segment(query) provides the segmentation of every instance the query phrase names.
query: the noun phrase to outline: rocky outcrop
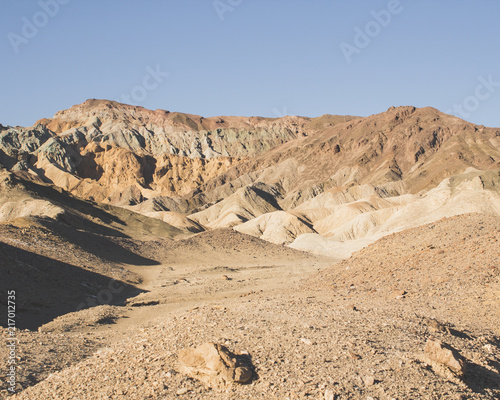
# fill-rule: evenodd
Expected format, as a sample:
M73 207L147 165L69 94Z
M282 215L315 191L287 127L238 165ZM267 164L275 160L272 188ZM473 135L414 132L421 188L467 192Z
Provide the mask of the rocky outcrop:
M314 233L314 231L308 223L295 215L282 211L276 211L264 214L245 223L234 228L237 232L245 233L276 244L288 244L294 241L297 236L308 233Z
M67 136L82 133L86 140L119 147L135 152L146 152L156 157L164 154L168 154L198 158L209 158L224 156L241 158L262 153L280 144L302 135L310 119L299 117L270 118L250 117L220 117L206 118L199 116L161 110L151 110L110 101L93 99L57 113L53 118L38 121L60 136Z
M0 132L0 163L6 167L11 168L19 161L24 161L32 164L35 158L31 156L35 152L46 142L55 136L54 134L41 124L39 124L29 129L6 128Z
M466 372L466 365L463 358L456 349L447 344L435 339L428 339L424 351L424 359L427 363L435 368L438 373L448 376L450 373L454 376L461 378L463 378Z
M179 353L179 371L201 381L209 387L220 389L229 384L236 383L246 383L250 381L252 377L252 371L250 367L243 356L234 354L222 345L214 343L206 343L194 348L183 349Z

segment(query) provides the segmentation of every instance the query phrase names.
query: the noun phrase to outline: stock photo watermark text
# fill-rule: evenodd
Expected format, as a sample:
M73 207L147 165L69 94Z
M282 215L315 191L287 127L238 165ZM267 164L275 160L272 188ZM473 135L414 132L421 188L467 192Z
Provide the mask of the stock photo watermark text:
M133 102L137 103L141 102L145 100L149 92L155 90L162 83L165 78L169 76L169 73L160 70L160 65L156 65L155 69L149 66L146 67L146 75L143 77L141 86L140 84L132 88L130 94L125 94L121 96L122 101L130 105Z
M480 107L481 102L487 101L495 92L500 86L500 82L494 81L493 75L489 74L486 79L483 75L477 78L479 82L475 88L474 93L464 98L462 102L453 104L452 108L445 111L448 114L453 114L458 116L463 119L470 117L473 112L477 111Z
M229 12L233 12L236 8L237 7L242 4L243 0L213 0L212 4L218 16L221 21L224 21L225 17L225 14Z
M366 48L370 45L373 39L380 35L383 29L388 27L394 16L403 13L404 7L400 0L390 0L387 4L386 8L378 11L373 10L370 12L372 19L366 23L363 29L357 26L354 29L355 34L351 44L344 41L340 44L340 48L347 62L351 64L353 55L357 54L358 55Z
M22 25L20 30L20 34L13 32L9 32L7 36L13 50L17 54L20 50L20 46L28 44L30 40L36 37L41 29L47 25L51 19L57 16L60 11L62 5L68 4L71 0L41 0L37 3L40 8L38 11L33 14L31 18L25 16L21 18Z
M17 351L16 324L16 292L10 289L7 293L7 328L8 336L6 341L6 345L8 349L7 366L7 373L6 377L7 381L7 389L11 394L15 394L16 386Z

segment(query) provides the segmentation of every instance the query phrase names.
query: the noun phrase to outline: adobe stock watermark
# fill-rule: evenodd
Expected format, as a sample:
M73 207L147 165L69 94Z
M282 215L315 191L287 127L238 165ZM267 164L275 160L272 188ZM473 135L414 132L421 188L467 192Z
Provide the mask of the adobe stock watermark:
M458 104L453 104L452 109L447 109L444 113L456 115L463 119L470 117L471 114L479 109L481 102L487 101L495 92L500 86L500 82L493 81L493 75L489 74L487 78L480 76L477 78L479 82L474 91L474 93L464 98L462 102Z
M67 5L71 0L39 0L37 4L40 8L40 10L34 13L31 18L23 17L21 20L23 24L19 33L10 32L6 35L13 50L17 54L20 50L20 46L28 44L30 40L36 37L41 29L47 25L51 19L57 16L60 11L62 5Z
M355 34L353 38L352 44L345 42L340 43L340 48L347 62L351 64L353 55L358 55L371 44L373 39L380 35L383 30L389 26L395 16L402 13L405 8L400 0L390 0L387 4L386 8L378 11L372 10L370 13L373 18L364 25L363 29L357 26L354 29Z
M213 0L212 4L220 20L220 21L224 21L225 17L225 14L229 12L233 12L238 6L242 4L243 0Z
M165 78L169 76L169 73L160 70L160 65L156 65L155 69L149 66L146 67L146 74L142 80L142 84L136 86L132 88L130 94L125 94L121 96L122 102L129 104L134 103L139 103L145 100L149 92L155 90L162 83Z
M15 290L9 290L7 293L7 304L8 308L7 313L7 330L8 334L6 338L6 345L8 354L7 361L7 371L6 378L8 387L7 389L11 395L16 393L16 384L17 362L18 359L17 354L17 344L18 342L16 336L16 294Z
M276 107L272 110L275 116L276 115L278 118L282 118L288 115L287 107L285 106L283 106L281 110Z

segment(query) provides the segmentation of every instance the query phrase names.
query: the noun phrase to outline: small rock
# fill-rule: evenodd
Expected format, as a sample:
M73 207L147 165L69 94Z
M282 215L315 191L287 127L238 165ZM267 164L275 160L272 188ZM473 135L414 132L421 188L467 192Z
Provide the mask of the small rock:
M324 400L333 400L335 399L335 395L332 389L326 389L324 395Z
M365 385L367 386L371 386L374 385L375 381L374 377L372 376L366 376L363 380Z
M182 388L176 391L177 395L182 395L187 394L189 390L186 388Z
M489 353L493 353L494 352L493 348L491 344L487 344L483 346L483 349L487 350Z
M442 332L442 333L447 332L449 333L449 329L446 326L435 319L431 318L427 318L425 321L426 325L428 326L429 332L433 333L437 333Z
M405 298L405 297L408 293L407 291L403 290L394 290L390 295L389 297L395 299L400 299Z
M221 278L223 280L230 280L230 278L226 275L222 275Z

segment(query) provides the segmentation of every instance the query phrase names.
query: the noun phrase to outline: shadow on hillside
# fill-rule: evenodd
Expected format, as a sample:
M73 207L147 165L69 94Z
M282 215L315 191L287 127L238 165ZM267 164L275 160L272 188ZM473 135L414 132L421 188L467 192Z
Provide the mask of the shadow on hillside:
M62 190L48 185L44 185L30 181L20 180L20 182L24 187L37 196L48 200L64 209L70 208L84 214L100 220L105 224L109 225L114 223L120 225L124 225L124 222L118 217L110 213L90 202L77 198ZM119 231L114 229L82 219L79 223L84 223L97 230L98 233L107 234L99 231L105 229L109 230L109 234L117 236L127 237L128 236Z
M112 237L108 237L83 230L74 229L72 226L49 219L39 220L40 224L64 240L74 244L87 252L95 255L103 259L113 262L134 265L159 265L159 261L144 257L125 248L112 240Z
M485 389L491 389L500 390L500 363L491 359L489 363L496 371L492 371L472 362L467 362L467 373L464 381L470 389L479 394L485 394ZM494 347L493 354L500 354L500 339L496 337L490 341L490 346Z
M97 235L122 238L128 238L145 235L150 236L168 237L170 238L183 233L181 229L176 228L158 219L148 217L123 208L106 204L97 204L93 202L80 199L59 188L30 181L24 180L18 177L17 181L31 197L35 199L40 198L48 201L55 206L62 208L65 212L57 216L56 221L80 231L84 230Z
M7 323L7 291L15 290L15 322L16 328L33 330L61 315L82 309L104 304L108 304L120 306L124 305L127 298L135 296L144 292L133 285L120 281L114 280L106 276L80 268L80 267L46 257L0 242L0 273L2 277L0 281L0 310L1 316L0 325L5 327Z
M469 362L467 365L467 372L466 377L464 380L465 384L473 391L480 394L485 394L485 389L491 389L500 390L500 373L495 372L487 369L477 364Z

